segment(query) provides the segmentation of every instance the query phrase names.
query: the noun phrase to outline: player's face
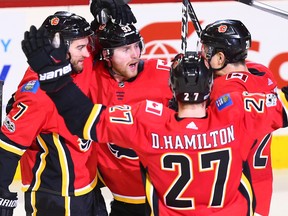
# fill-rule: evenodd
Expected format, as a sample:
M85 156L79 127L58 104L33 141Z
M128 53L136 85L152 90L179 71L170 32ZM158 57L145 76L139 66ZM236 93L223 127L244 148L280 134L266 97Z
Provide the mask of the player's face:
M72 41L69 47L69 51L71 59L70 60L71 63L73 68L76 72L80 72L83 70L84 64L84 59L90 56L90 54L87 48L88 47L89 39L88 37L84 38L83 38Z
M137 70L140 59L140 55L141 51L139 46L139 42L115 48L111 59L112 66L112 70L116 73L116 76L118 76L120 80L117 81L127 80L136 76L138 72Z

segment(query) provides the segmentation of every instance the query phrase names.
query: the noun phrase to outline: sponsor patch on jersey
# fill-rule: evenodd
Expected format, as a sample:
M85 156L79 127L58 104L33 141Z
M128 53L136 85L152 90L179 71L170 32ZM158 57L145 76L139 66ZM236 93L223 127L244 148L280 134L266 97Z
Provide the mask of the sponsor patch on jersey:
M163 104L161 103L153 102L155 101L146 100L146 107L145 111L149 113L155 114L161 116L162 114L163 108Z
M273 107L277 105L277 101L278 99L276 95L274 94L267 94L266 97L266 106L269 107Z
M9 132L14 133L15 131L15 125L7 115L3 123L3 124Z
M21 92L29 92L36 93L40 86L39 81L37 80L33 80L31 81L30 81L23 85L22 89L21 87Z
M238 78L237 79L243 80L241 81L246 82L248 78L249 77L245 74L236 72L231 72L233 73L229 73L226 77L226 80Z
M227 94L223 95L216 100L216 105L219 111L220 111L226 107L227 107L233 104L232 100L230 96L230 94Z

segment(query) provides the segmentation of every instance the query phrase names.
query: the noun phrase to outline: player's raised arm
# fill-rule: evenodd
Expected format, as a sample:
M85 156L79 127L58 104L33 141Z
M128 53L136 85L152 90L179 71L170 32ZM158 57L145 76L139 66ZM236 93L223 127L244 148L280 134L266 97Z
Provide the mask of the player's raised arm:
M37 29L33 24L30 28L30 31L26 31L24 35L24 39L22 41L22 49L27 58L27 62L34 71L38 73L39 79L42 85L41 86L42 89L48 92L56 90L66 83L72 81L70 74L72 72L72 68L71 64L67 55L67 46L65 45L62 36L61 39L59 33L56 33L53 41L49 41L48 33L45 28L41 28Z
M79 137L82 137L82 125L84 125L93 107L93 104L72 81L70 74L72 70L70 62L67 55L67 49L62 39L56 35L53 41L49 40L45 29L38 29L34 26L30 26L30 31L26 31L22 43L22 49L27 58L27 61L32 69L38 74L41 89L43 90L54 99L59 113L67 116L66 123L72 127L70 129L73 134L79 134ZM76 102L84 105L83 112L81 112L82 108L77 110L73 108L78 105L73 103ZM69 115L74 117L70 119ZM70 107L74 109L66 109ZM58 44L56 47L54 43ZM64 98L68 99L63 101ZM67 88L63 87L67 85ZM63 90L58 90L63 88ZM77 100L73 99L77 98Z
M92 0L91 4L90 5L90 11L93 15L94 19L90 25L94 28L92 29L97 29L99 25L106 24L110 18L112 22L118 24L126 25L127 24L136 23L137 21L131 9L127 3L129 1L121 0Z

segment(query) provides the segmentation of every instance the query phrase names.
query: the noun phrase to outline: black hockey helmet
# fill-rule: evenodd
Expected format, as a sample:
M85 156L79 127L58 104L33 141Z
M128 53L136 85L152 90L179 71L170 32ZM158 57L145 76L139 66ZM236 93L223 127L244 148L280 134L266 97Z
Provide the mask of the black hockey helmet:
M233 63L247 59L248 50L251 46L251 34L242 22L238 20L232 20L226 19L228 20L219 20L206 26L206 27L201 33L201 43L208 46L208 52L206 58L211 59L213 55L220 51L223 52L228 62L226 63Z
M131 44L139 41L139 45L142 52L144 48L144 44L143 39L139 32L133 24L121 25L115 24L110 21L108 21L108 22L103 30L99 30L97 33L97 37L102 48L105 49L111 49Z
M204 60L199 53L195 52L187 52L184 54L178 54L174 59L170 71L170 84L175 97L178 99L176 100L185 103L201 103L209 98L212 85L213 81L213 74L212 70L206 67Z
M91 30L90 25L84 18L73 13L72 13L65 11L59 11L52 15L48 16L41 26L42 27L46 28L51 39L54 37L55 33L59 32L63 38L65 42L69 45L71 41L76 39L90 36L94 34L95 33Z

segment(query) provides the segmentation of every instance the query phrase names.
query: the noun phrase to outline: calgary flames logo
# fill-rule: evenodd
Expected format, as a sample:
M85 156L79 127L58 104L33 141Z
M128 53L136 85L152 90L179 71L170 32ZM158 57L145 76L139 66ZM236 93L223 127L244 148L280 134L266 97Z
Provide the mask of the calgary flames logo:
M53 25L55 26L58 25L59 21L59 18L57 17L53 17L55 18L52 18L50 22L52 26Z
M218 28L218 32L221 33L225 33L227 30L227 25L220 25Z

